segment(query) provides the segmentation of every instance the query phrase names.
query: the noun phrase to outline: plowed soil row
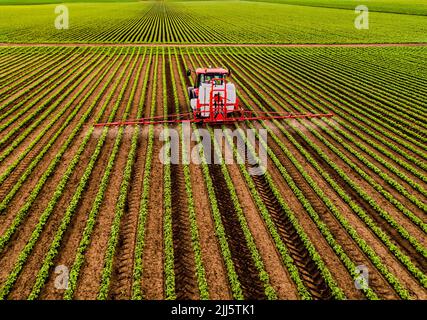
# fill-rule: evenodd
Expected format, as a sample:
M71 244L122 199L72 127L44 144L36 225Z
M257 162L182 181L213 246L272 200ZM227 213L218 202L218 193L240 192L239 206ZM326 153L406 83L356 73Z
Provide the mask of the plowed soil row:
M424 233L355 173L309 129L315 130L365 171L371 173L366 166L313 122L281 122L286 134L271 122L266 122L283 145L269 138L268 145L293 182L280 171L270 158L267 167L274 189L265 175L251 176L262 203L266 207L281 240L285 245L304 284L314 299L333 299L332 291L278 199L276 187L337 284L349 299L365 299L364 294L354 286L354 280L347 268L325 238L300 198L294 194L290 185L294 183L353 263L369 267L369 286L381 299L395 299L399 297L392 286L346 230L308 181L282 148L286 146L307 173L372 249L381 257L381 261L414 298L425 299L427 295L422 285L365 224L308 160L297 144L311 156L392 241L423 273L427 273L425 258L374 210L371 203L361 197L300 134L298 130L313 142L353 180L363 188L421 243L425 244ZM85 136L102 107L107 106L100 122L106 122L114 107L119 106L114 120L121 120L129 103L129 119L136 119L139 108L146 117L153 111L156 116L176 113L176 103L172 88L176 86L180 112L189 110L185 93L191 81L185 75L185 65L195 68L200 64L222 65L225 58L218 55L171 55L171 59L157 50L148 62L149 48L136 48L134 57L130 58L131 48L126 47L115 64L110 64L121 49L116 48L98 60L92 49L81 49L83 58L77 57L75 61L78 68L101 61L93 72L99 72L94 79L78 77L73 81L78 86L52 111L53 116L64 107L69 99L74 99L69 108L17 166L1 186L0 201L7 195L37 155L60 127L63 120L81 103L81 108L11 200L0 220L0 236L3 236L29 198L30 194L60 148L99 93L100 98L82 129L73 140L15 232L0 254L0 290L10 275L34 230ZM175 294L178 299L200 299L200 266L204 271L210 299L232 299L231 284L218 238L204 174L200 165L190 163L190 181L194 199L195 215L190 218L184 168L181 163L171 165L171 208ZM246 299L266 299L266 289L247 239L248 229L270 282L280 299L298 298L298 292L261 212L241 168L235 164L226 166L235 190L229 187L221 165L209 164L208 169L234 268ZM74 299L96 299L99 292L106 254L117 206L135 127L126 127L112 169L79 274ZM159 138L164 126L154 126L154 141L143 253L142 294L145 299L162 299L166 297L165 221L164 168L159 156L164 144ZM122 218L119 227L108 297L112 299L131 299L134 276L134 260L148 142L148 127L141 127ZM86 188L66 230L41 293L40 299L63 299L65 290L57 286L56 266L72 267L86 226L118 135L118 128L109 128L106 140L89 177ZM26 260L7 298L24 299L28 297L51 244L94 152L103 128L96 128L84 150L79 161ZM289 98L292 103L283 102L280 91L269 92L262 81L242 74L253 75L249 65L242 65L237 59L230 62L238 92L258 112L261 105L268 110L301 107L300 99L306 102L307 93L299 90L291 80L283 84L295 88L295 96ZM48 123L50 115L0 164L0 173L5 172ZM387 190L407 208L422 218L422 212L388 185ZM39 66L22 84L26 87L42 75L43 67ZM17 103L26 97L10 86L8 98ZM200 251L197 259L192 232L195 225L198 233ZM58 79L57 85L38 94L48 96L57 90L65 91ZM234 191L248 228L244 231L240 214L235 205ZM384 165L380 168L400 182ZM143 87L146 70L148 77L147 88ZM112 67L102 78L98 78L107 67ZM11 137L10 142L21 134L22 130ZM381 183L379 176L373 176L375 183ZM182 46L170 45L179 52ZM88 97L84 97L92 88L94 92ZM242 123L240 128L247 129L249 125ZM246 169L252 167L246 158ZM261 128L261 123L253 123L256 128ZM36 104L24 116L41 104ZM191 149L196 145L195 141L190 142ZM422 197L421 192L415 192L416 197ZM136 90L131 98L133 84Z

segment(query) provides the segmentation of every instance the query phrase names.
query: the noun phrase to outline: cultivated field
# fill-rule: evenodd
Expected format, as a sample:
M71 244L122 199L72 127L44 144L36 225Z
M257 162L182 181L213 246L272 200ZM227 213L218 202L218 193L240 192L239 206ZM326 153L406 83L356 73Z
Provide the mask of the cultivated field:
M427 229L426 100L427 88L427 47L316 48L243 47L106 47L0 47L0 299L362 299L427 299ZM335 113L332 119L250 122L226 126L230 129L264 128L268 130L268 163L266 173L258 176L250 175L251 164L161 164L159 157L163 144L158 135L164 129L183 129L182 125L164 125L94 128L94 123L164 115L188 111L187 87L192 81L185 69L208 65L225 65L232 69L231 79L237 86L242 106L248 110ZM354 284L361 264L369 270L369 286L359 289ZM58 266L68 267L70 276L67 288L57 288ZM228 135L228 148L238 160L240 146ZM225 153L224 149L213 143L211 150L200 150L202 159L208 152ZM256 147L250 140L244 140L252 158L256 160Z
M405 1L404 7L401 0L387 0L388 6L378 1L369 1L369 6L376 4L376 11L370 11L370 28L362 32L354 27L354 20L356 16L354 12L355 0L351 0L347 10L331 7L307 6L307 0L298 0L303 5L291 5L278 3L245 1L195 1L179 2L161 1L151 2L147 1L102 3L73 3L67 4L70 14L70 26L68 30L56 30L53 25L55 17L54 11L56 4L38 5L1 6L0 15L0 42L27 43L83 43L87 42L128 43L291 43L385 43L389 42L410 43L427 42L427 5L421 5L415 0ZM411 8L410 14L401 14L403 8ZM319 5L325 2L320 0Z

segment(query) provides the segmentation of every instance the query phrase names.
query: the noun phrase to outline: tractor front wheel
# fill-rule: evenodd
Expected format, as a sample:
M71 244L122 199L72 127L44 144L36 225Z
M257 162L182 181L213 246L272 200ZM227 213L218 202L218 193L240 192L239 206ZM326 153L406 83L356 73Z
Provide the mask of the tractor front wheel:
M188 95L190 100L196 98L194 92L194 87L188 87Z

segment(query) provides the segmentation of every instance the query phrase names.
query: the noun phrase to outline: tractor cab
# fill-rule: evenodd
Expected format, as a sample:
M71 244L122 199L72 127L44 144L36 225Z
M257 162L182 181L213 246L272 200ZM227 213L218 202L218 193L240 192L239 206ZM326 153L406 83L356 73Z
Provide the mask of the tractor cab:
M219 85L223 85L227 75L231 73L226 69L222 68L197 68L195 71L196 77L194 85L191 89L190 98L194 98L198 96L198 92L201 86L212 85L210 84ZM191 76L191 70L188 70L186 75Z
M212 69L202 69L200 68L196 70L196 74L197 76L196 81L195 88L199 88L201 84L211 84L213 80L216 85L222 85L225 78L228 73L228 70L220 68Z

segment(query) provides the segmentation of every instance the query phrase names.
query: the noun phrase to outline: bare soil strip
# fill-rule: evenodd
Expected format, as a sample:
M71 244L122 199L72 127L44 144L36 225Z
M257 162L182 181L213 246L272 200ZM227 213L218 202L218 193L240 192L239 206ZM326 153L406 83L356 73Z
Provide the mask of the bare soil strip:
M228 47L232 46L241 47L291 47L289 48L298 47L371 47L396 47L419 46L427 46L426 42L421 42L419 43L369 43L329 44L270 44L249 44L227 43L218 43L214 44L202 43L199 44L195 43L121 43L0 43L0 47L47 47L51 46L60 47L114 47L118 46L152 47Z
M115 256L110 297L115 300L120 299L130 299L132 294L132 288L134 261L136 242L136 238L138 222L140 202L140 195L142 194L144 167L147 144L147 140L140 131L137 144L134 166L132 169L132 180L131 182L124 214L122 220L120 231L119 241ZM131 118L137 115L143 89L144 76L148 65L148 57L143 62L141 59L141 65L137 68L142 70L141 71L137 89L133 101L134 108L131 112Z
M162 147L159 137L162 127L159 126L154 128L154 140L152 164L150 182L150 191L148 209L148 213L146 223L146 233L144 249L143 262L142 291L144 298L149 300L156 299L164 299L165 295L164 262L164 232L163 223L164 219L163 172L163 166L158 156ZM147 97L149 105L151 105L152 95L156 95L155 116L163 116L163 96L161 76L162 76L162 66L161 57L159 56L157 75L157 84L155 92L154 87L153 80L149 81L149 87ZM154 54L153 57L150 79L154 79L154 72L156 60L156 56Z
M69 149L63 157L67 160L44 185L42 193L44 196L38 197L34 203L31 210L22 226L18 230L11 243L1 255L6 259L0 259L1 262L7 262L7 268L2 265L1 270L0 277L6 276L8 268L16 262L16 258L26 243L32 232L35 225L38 221L40 215L46 207L51 197L64 173L68 163L76 152L80 144L84 130L74 141ZM40 264L43 262L44 255L54 235L54 230L56 230L64 213L64 210L59 209L52 213L44 228L44 234L37 243L33 250L33 254L29 258L10 296L12 299L17 298L22 299L26 298L31 289ZM79 180L82 172L75 170L70 179L70 183L74 183L73 186L68 188L55 208L66 208L68 202L74 189L75 182ZM31 189L29 188L18 192L16 202L14 198L11 205L14 213L22 206L22 199L21 193L29 192ZM81 159L84 168L92 153L96 143L87 146L84 154ZM59 140L65 140L69 135L63 134ZM85 103L92 103L92 98ZM79 118L76 118L72 121L77 122ZM47 165L51 161L46 161ZM71 123L70 128L74 127ZM54 153L49 155L53 157ZM20 204L14 203L19 201ZM41 173L45 170L41 170Z
M200 166L190 163L191 181L194 196L197 200L195 203L196 218L200 237L200 243L209 291L210 298L220 300L231 299L231 294L226 275L227 273L223 261L215 234L214 224L211 216L208 196ZM184 93L186 89L182 87L180 81L176 81L178 97L181 111L186 111L187 107L187 102ZM183 73L185 69L181 59L176 60L175 57L172 57L172 63L174 71L174 78L179 79L178 67ZM193 140L191 147L196 146Z
M182 164L171 164L171 168L170 172L171 178L172 208L172 226L174 254L175 287L177 300L192 299L190 300L199 299L198 286L196 274L195 259L192 242L191 231L188 207L188 203L183 169ZM170 71L170 62L168 57L166 57L164 74L166 75L166 83L168 89L173 87ZM167 102L168 114L175 114L175 102L171 90L168 90Z
M259 213L253 200L249 189L236 163L227 166L232 179L249 227L254 238L256 244L265 266L265 268L269 275L271 284L276 291L279 299L292 300L298 299L298 295L296 287L283 263L280 255L275 246L275 244L262 218Z
M259 274L253 260L249 249L246 244L245 236L239 222L236 211L234 207L231 195L227 187L226 182L221 170L221 166L217 164L211 164L209 167L210 176L215 187L215 195L217 200L222 222L227 236L232 258L242 289L245 299L265 299L265 295L263 285L259 277Z
M389 233L393 242L395 242L415 260L414 262L421 270L425 270L425 263L422 258L409 243L405 238L404 240L396 230L392 228L379 217L368 204L363 201L341 178L338 174L327 165L308 145L290 126L286 126L286 130L290 132L298 142L304 146L316 159L337 181L352 197L356 201L362 205L361 203L365 204L363 207L385 231ZM244 82L242 83L249 82L258 90L264 93L264 90L257 86L256 83L247 79L240 79ZM265 100L255 92L254 93L261 102ZM268 101L280 109L282 108L271 100ZM304 131L305 135L311 136L306 128ZM346 170L346 174L354 174L350 170ZM330 156L331 156L330 152L327 150L323 150ZM396 221L401 221L406 218L403 217ZM300 105L297 101L293 100L295 104ZM340 162L337 157L333 160ZM323 144L320 143L319 146L323 148ZM363 183L358 178L359 183ZM390 208L394 212L394 208ZM411 228L411 235L413 230ZM421 237L417 238L421 240ZM415 229L414 232L418 230ZM344 164L343 168L345 168Z

